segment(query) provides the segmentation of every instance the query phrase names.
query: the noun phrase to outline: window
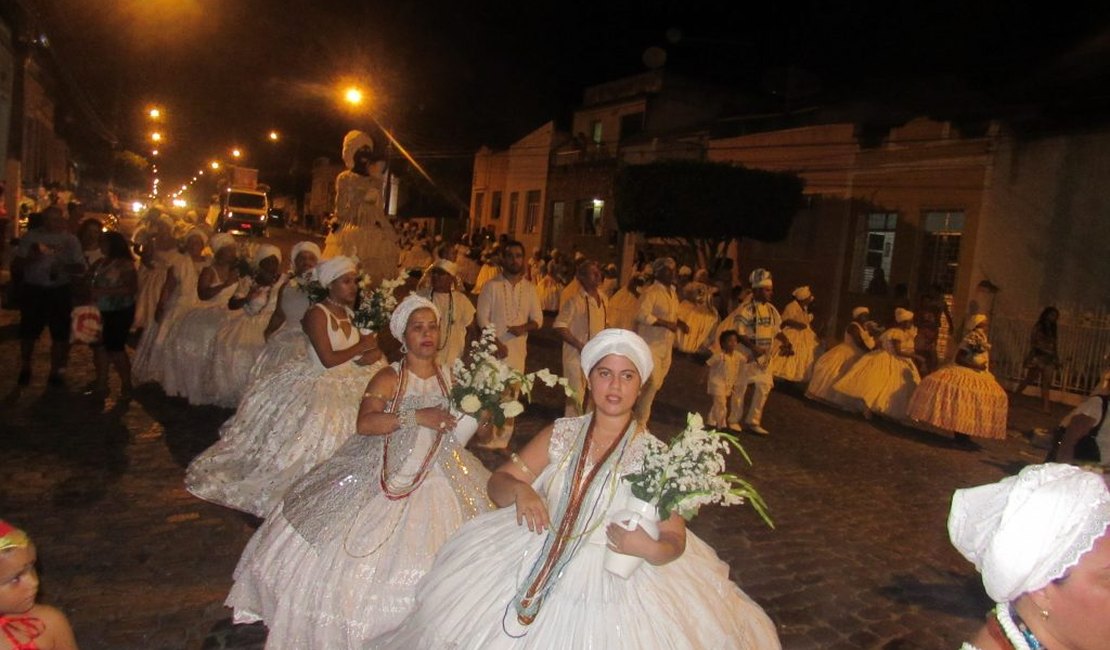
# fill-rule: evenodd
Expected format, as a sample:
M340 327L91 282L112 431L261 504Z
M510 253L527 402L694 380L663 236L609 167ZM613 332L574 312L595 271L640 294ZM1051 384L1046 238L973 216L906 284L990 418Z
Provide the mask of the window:
M579 235L596 236L601 235L602 220L604 205L604 200L596 199L579 200L576 205L576 211L579 221Z
M622 142L640 133L644 130L644 112L638 112L625 115L621 117L620 122L619 138Z
M553 201L551 204L550 217L546 224L546 231L545 242L549 245L558 246L555 242L563 236L564 232L565 201Z
M860 229L857 234L856 263L853 273L852 287L854 291L886 295L888 290L898 214L881 212L864 215L860 220Z
M924 214L923 224L925 233L919 289L923 290L930 287L937 287L943 295L951 295L955 293L955 286L957 277L960 243L965 223L965 214L961 211L931 211Z
M541 192L538 190L532 190L527 192L526 197L525 218L523 232L530 234L536 231L540 208L540 198Z
M490 220L499 220L501 215L502 193L501 191L496 191L492 193L490 211Z
M591 141L596 144L601 144L603 140L603 123L599 120L594 120L591 125Z
M473 211L472 215L474 224L480 224L483 215L484 201L484 192L476 192L474 198Z
M507 232L513 235L516 231L517 219L518 214L519 192L513 192L510 194Z

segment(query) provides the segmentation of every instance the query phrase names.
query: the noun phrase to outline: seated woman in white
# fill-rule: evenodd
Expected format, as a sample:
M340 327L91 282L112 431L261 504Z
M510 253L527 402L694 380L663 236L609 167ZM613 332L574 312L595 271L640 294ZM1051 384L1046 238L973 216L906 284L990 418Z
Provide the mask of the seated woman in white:
M371 381L361 400L356 434L331 457L293 486L246 548L235 572L236 581L226 603L234 609L236 623L264 620L269 630L266 648L362 648L369 639L394 628L413 606L416 584L431 565L436 551L461 524L492 507L483 489L490 473L456 439L456 418L449 410L450 375L436 361L440 317L431 301L411 294L394 311L389 328L407 351L402 361L380 370Z
M728 568L704 542L686 530L684 520L676 513L660 523L658 542L640 528L629 532L609 519L623 508L629 494L619 477L640 468L649 434L633 419L633 408L644 378L654 369L650 349L640 336L625 330L610 329L600 332L581 350L582 367L588 378L593 414L560 420L540 431L518 456L495 471L487 486L491 500L502 508L472 520L441 548L432 570L423 578L417 593L417 607L397 630L370 643L368 647L405 649L602 648L609 650L655 648L773 649L781 647L774 626L763 610L728 579ZM606 548L644 558L647 562L626 580L603 569Z
M265 346L251 369L246 392L253 383L270 376L289 361L303 361L307 355L308 342L300 323L311 304L308 295L307 284L315 278L314 270L318 263L321 253L319 246L310 241L303 241L293 246L291 254L292 262L291 279L281 288L277 306L263 332Z

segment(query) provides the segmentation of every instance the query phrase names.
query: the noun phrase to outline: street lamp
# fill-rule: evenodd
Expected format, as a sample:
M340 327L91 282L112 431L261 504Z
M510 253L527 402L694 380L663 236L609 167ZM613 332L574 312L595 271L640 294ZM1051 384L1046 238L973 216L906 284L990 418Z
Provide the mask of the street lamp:
M213 170L218 170L220 167L220 163L217 161L212 161L209 166Z
M240 149L236 148L235 148L231 150L231 156L237 159L241 157L242 153Z
M351 86L344 91L344 100L353 106L357 106L362 103L364 95L362 91L357 87Z
M271 130L268 135L269 140L275 142L279 140L279 134L277 131Z
M163 137L161 133L157 131L152 132L150 137L153 142L161 142Z
M148 112L148 116L152 119L156 120L160 118L162 114L160 109L156 107L151 107Z
M158 156L159 154L159 150L157 149L153 149L151 153L153 157L154 156Z

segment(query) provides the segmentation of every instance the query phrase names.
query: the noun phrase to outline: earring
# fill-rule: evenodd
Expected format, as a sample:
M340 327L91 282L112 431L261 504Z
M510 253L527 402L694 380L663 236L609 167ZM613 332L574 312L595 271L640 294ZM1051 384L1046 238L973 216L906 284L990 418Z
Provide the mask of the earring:
M1047 609L1042 608L1040 611L1040 615L1042 619L1047 621L1049 619L1050 613Z
M400 347L400 351L403 355L408 353L408 349L406 343L402 342Z

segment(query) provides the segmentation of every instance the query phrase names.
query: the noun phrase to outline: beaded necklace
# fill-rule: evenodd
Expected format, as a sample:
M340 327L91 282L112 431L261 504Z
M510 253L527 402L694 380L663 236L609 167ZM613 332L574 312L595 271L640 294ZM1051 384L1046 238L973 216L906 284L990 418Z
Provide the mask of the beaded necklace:
M389 450L393 436L387 437L383 445L383 458L379 480L379 484L386 498L390 500L401 500L406 498L419 488L427 476L433 459L446 432L438 429L435 439L412 482L398 491L394 491L390 486L390 480L388 476ZM390 413L399 409L407 382L408 374L406 370L406 363L403 358L399 365L399 379L396 391L392 400ZM445 398L449 396L449 391L438 366L435 366L435 375L440 389Z
M45 624L39 618L30 616L8 616L0 614L0 631L9 643L13 650L35 650L37 646L34 640L45 632Z

